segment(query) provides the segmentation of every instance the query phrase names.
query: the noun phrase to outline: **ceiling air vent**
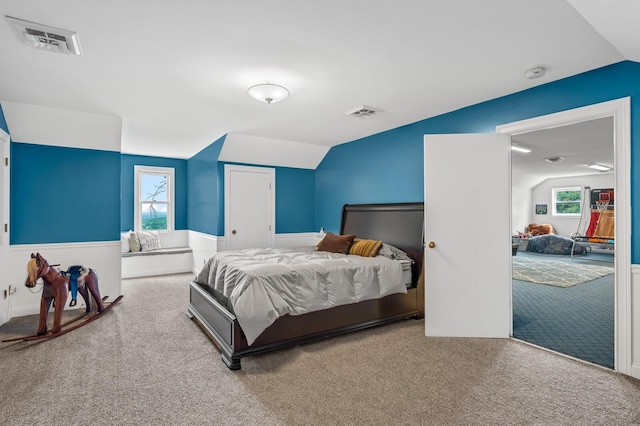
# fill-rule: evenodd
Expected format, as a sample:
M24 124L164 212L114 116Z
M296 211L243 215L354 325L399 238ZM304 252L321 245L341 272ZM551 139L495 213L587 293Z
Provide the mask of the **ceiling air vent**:
M364 118L369 117L375 114L377 112L373 108L365 105L363 105L346 112L347 115L355 117Z
M550 157L544 158L545 161L551 163L555 163L560 162L566 159L566 157L560 156L556 157Z
M35 48L55 52L67 54L82 55L77 33L67 30L56 28L11 17L5 16L18 40L23 43Z

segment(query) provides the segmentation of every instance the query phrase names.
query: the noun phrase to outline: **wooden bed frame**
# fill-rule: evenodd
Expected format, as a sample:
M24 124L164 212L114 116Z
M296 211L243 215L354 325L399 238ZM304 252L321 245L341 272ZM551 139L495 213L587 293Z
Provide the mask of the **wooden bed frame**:
M241 358L244 357L367 328L407 318L422 318L424 314L424 290L422 270L424 245L423 241L424 203L397 203L392 204L375 204L345 205L342 211L341 234L355 234L361 238L381 240L407 252L416 261L412 267L412 285L407 294L394 294L382 298L345 305L299 315L286 315L279 318L269 327L249 346L235 316L213 297L209 288L190 281L190 304L188 308L188 316L196 321L221 351L221 357L230 370L241 369Z

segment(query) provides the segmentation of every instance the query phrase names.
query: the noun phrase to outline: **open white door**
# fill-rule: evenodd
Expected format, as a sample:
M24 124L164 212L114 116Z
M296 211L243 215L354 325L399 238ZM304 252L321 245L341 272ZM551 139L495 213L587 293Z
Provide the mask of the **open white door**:
M424 139L425 174L425 301L425 332L427 336L479 337L509 338L511 329L511 189L510 142L508 134L456 134L452 135L426 135Z

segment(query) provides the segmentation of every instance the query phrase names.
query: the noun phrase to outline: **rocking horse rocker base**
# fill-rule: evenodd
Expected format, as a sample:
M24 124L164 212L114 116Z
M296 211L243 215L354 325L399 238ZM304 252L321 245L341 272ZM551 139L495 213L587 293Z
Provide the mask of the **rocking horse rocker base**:
M32 255L27 267L28 277L25 283L26 287L35 287L37 279L42 278L44 283L42 293L39 322L37 334L1 341L6 342L23 340L28 341L48 339L57 337L79 328L100 317L109 310L122 299L122 295L118 296L115 300L109 303L105 303L106 297L102 298L99 291L97 274L91 269L80 266L73 266L66 273L62 273L50 265L38 252ZM61 320L69 289L72 293L72 301L75 301L77 292L80 292L86 303L86 311L84 315L79 316L64 324ZM52 303L55 308L53 326L50 331L47 327L47 315ZM96 304L96 311L93 315L89 315L92 301Z
M104 310L93 315L85 313L76 317L61 325L61 331L54 333L49 331L44 335L36 334L3 340L0 343L20 341L35 341L55 338L77 329L99 318L107 312L124 297L121 295L111 302L106 302L107 296L103 297L102 299L104 303Z

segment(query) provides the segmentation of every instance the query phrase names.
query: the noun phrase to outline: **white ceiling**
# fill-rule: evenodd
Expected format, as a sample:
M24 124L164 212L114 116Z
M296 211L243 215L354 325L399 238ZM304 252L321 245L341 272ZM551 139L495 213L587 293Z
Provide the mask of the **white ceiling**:
M138 0L89 1L85 0L0 0L0 14L78 32L83 56L70 56L37 50L19 43L4 19L0 23L0 57L3 63L0 81L0 102L27 104L118 117L122 120L121 152L181 158L189 158L224 134L231 133L329 147L626 59L640 61L640 2L629 0L606 2L598 0L540 0L533 2L506 0L421 0L388 2L364 0L309 2L284 1ZM291 94L286 101L269 105L252 100L245 91L253 84L271 82L286 86ZM346 116L344 112L364 104L380 110L373 118L361 119ZM534 65L547 67L547 74L538 80L526 80L522 74ZM7 118L12 135L20 133Z
M614 164L614 121L612 116L588 121L516 135L511 138L512 142L518 146L530 148L531 153L523 153L512 151L512 186L523 188L532 188L550 177L580 176L603 173L587 167L587 165L596 163L613 168ZM546 158L565 157L560 162L547 162Z

